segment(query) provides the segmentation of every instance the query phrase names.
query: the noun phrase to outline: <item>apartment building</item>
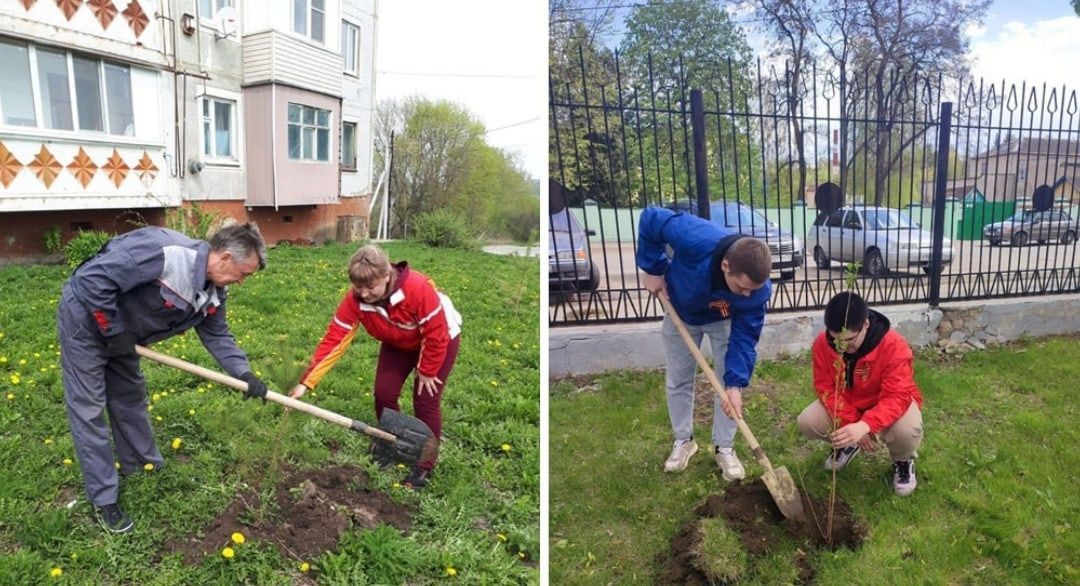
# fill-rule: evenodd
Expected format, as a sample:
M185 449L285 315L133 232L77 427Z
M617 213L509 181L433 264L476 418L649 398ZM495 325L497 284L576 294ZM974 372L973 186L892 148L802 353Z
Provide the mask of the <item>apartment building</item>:
M334 237L340 220L365 219L371 185L375 37L377 33L377 0L0 0L0 259L37 258L44 253L43 233L58 227L65 238L80 229L127 230L140 223L161 224L167 211L194 205L232 218L258 222L269 243L283 240L320 242Z

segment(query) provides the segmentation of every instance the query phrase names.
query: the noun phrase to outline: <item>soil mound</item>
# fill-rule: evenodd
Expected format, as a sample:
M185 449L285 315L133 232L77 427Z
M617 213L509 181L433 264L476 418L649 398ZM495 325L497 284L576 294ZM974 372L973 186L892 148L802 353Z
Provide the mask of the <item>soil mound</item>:
M362 469L346 466L337 466L324 469L286 472L285 479L275 488L274 501L264 510L262 500L256 490L248 490L238 495L223 511L195 536L169 539L165 544L165 553L182 553L187 564L198 564L205 555L218 555L223 547L230 545L231 534L240 531L248 540L273 544L286 556L306 562L334 549L342 533L351 526L372 529L381 524L391 525L404 533L410 531L413 512L407 507L393 502L386 494L366 489L369 477Z
M682 526L670 541L670 551L659 557L660 570L656 580L656 584L710 584L714 582L701 570L695 558L702 538L700 524L702 519L723 517L731 528L739 535L742 546L751 557L761 557L777 549L786 537L804 545L797 550L793 561L803 584L812 582L815 573L806 557L815 550L822 549L834 550L843 547L858 550L866 536L866 528L855 516L849 505L838 498L834 504L831 528L828 524L829 503L827 499L814 499L800 491L808 520L804 522L791 521L783 516L763 482L756 478L753 482L734 484L723 495L711 495L694 510L695 517Z

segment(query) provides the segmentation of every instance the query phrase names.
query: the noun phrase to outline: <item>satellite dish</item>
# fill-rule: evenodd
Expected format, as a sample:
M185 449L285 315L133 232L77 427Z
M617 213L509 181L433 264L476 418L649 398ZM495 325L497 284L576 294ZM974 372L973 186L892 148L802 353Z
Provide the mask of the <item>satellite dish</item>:
M231 6L227 6L219 8L214 16L213 21L217 30L215 33L215 39L227 38L236 34L239 28L239 23L237 11Z
M818 186L815 192L815 204L820 212L828 214L840 208L843 204L843 195L839 186L831 182L827 182Z
M553 179L549 178L549 214L553 215L562 211L566 206L566 201L564 188L561 183Z
M1050 210L1053 204L1054 194L1053 190L1050 186L1043 184L1036 188L1032 196L1032 205L1035 211L1042 212Z

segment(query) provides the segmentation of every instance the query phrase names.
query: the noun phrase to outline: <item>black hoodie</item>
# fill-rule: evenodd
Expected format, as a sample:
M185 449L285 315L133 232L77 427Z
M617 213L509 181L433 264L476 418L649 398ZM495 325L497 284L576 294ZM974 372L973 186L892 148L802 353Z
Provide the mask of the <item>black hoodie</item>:
M846 371L846 384L848 388L853 388L854 370L857 362L876 348L890 328L891 324L887 317L871 308L868 312L869 329L863 342L855 353L842 353ZM832 335L826 332L827 340L830 346L836 348L836 342Z

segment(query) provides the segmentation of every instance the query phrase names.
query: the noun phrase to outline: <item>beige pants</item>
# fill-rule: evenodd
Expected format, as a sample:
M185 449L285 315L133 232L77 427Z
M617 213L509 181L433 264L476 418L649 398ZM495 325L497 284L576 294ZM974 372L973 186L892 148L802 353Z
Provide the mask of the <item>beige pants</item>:
M913 401L906 413L891 426L885 429L878 435L878 439L884 441L892 458L896 460L908 460L913 458L922 440L923 434L921 413L916 402ZM797 421L800 432L806 437L827 441L832 425L831 419L827 411L820 401L815 401L802 411Z

